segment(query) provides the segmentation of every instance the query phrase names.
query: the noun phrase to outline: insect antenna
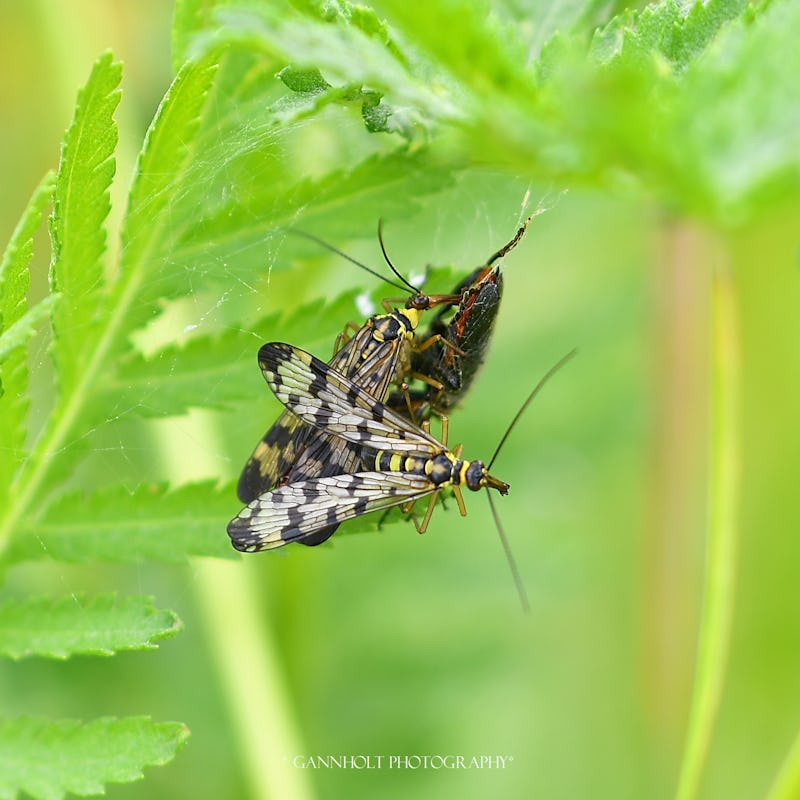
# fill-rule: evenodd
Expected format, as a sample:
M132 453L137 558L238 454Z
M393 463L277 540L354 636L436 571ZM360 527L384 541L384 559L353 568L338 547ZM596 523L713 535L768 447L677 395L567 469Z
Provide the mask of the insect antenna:
M524 613L530 613L530 605L524 585L516 561L505 533L495 506L492 494L488 489L491 484L487 484L487 496L498 534L506 556ZM485 470L489 472L502 447L513 429L526 409L551 377L562 367L577 354L577 348L575 348L557 362L539 381L520 408L507 428Z
M491 510L495 523L513 578L520 600L524 613L530 613L531 608L525 587L523 582L514 556L500 520L493 498L492 493L487 490L487 494Z
M395 268L388 255L383 239L383 219L379 217L378 226L378 238L383 255L386 262L396 277L411 290L413 294L417 294L420 290L405 279L399 271Z
M524 402L507 428L496 449L487 467L487 471L490 470L502 447L513 429L527 408L533 400L552 376L577 354L577 347L568 353L549 369L546 374L542 377L528 397Z
M400 276L389 261L389 265L394 273L402 280L405 285L401 285L393 281L322 239L304 231L292 228L284 228L287 232L314 242L331 252L336 254L357 266L386 283L404 292L408 291L408 286L415 294L419 291ZM381 248L383 249L383 243L381 240ZM380 237L380 227L379 229L379 239ZM385 257L385 250L383 250Z

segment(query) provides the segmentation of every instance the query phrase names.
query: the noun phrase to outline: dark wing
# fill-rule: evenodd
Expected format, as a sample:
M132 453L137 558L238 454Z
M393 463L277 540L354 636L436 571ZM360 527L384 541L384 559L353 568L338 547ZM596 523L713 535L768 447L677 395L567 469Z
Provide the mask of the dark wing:
M259 361L264 375L272 390L285 406L304 421L324 431L362 446L377 450L383 449L428 457L437 454L446 449L441 443L408 420L392 411L358 386L313 356L300 349L284 343L267 343L259 350Z
M436 488L426 477L394 472L364 472L313 479L284 485L255 499L230 522L227 529L235 549L245 552L251 552L276 548L292 542L315 537L321 530L370 512L389 508L431 494Z
M445 410L455 404L468 390L484 361L491 339L502 297L502 276L497 268L486 275L463 293L459 308L447 328L445 338L462 351L463 356L451 347L443 346L431 349L437 353L438 359L432 374L445 386L439 403Z

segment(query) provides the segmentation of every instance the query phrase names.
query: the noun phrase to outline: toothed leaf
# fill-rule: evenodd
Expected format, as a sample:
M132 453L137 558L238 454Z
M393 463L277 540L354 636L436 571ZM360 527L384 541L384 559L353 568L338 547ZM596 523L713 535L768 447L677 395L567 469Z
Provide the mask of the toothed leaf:
M0 721L0 799L12 800L22 792L37 800L60 800L69 793L80 796L104 794L108 783L127 783L142 779L144 767L167 764L187 740L189 731L180 723L155 723L144 717L121 719L103 718L87 722L75 720L46 720L29 716Z
M78 595L71 595L62 599L34 598L22 600L7 600L0 604L0 654L14 659L35 656L63 659L73 655L82 654L109 656L120 650L144 650L157 648L156 641L176 635L182 626L174 612L155 609L150 598L138 597L118 598L112 594L88 598Z

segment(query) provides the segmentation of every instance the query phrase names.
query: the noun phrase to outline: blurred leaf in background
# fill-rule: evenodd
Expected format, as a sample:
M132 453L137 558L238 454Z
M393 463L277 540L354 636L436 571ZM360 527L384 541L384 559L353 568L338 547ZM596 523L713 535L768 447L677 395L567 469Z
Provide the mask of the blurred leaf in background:
M163 4L81 3L65 8L39 4L4 10L5 81L0 230L11 242L0 268L0 475L0 538L6 570L0 629L8 656L39 655L0 666L6 723L0 758L33 765L34 773L1 772L4 796L95 792L171 758L192 730L191 742L167 769L149 770L142 785L106 788L111 797L427 797L791 798L800 794L800 756L793 746L800 721L797 473L800 468L798 274L800 6L790 0L657 3L432 0L424 4L177 0L171 28ZM255 357L262 342L280 338L328 358L337 332L387 293L371 276L283 228L301 228L379 269L378 218L392 259L405 275L430 273L432 287L445 290L498 249L536 207L541 209L522 244L503 261L506 294L487 364L450 428L469 456L488 458L520 403L544 371L575 345L581 354L548 385L507 442L493 471L513 487L498 506L531 599L532 614L522 616L484 498L471 496L466 520L449 501L420 538L409 524L366 519L342 528L327 545L238 558L229 547L224 524L239 510L232 484L257 439L280 411L260 376ZM502 756L502 769L389 768L388 755ZM384 755L380 769L318 768L303 759L318 755ZM51 741L64 767L37 776L35 748ZM127 652L110 659L65 656L152 647L152 640L178 632L156 653ZM82 759L131 753L132 760L86 773ZM67 128L58 175L36 183L57 161L56 143ZM50 252L40 224L53 197Z

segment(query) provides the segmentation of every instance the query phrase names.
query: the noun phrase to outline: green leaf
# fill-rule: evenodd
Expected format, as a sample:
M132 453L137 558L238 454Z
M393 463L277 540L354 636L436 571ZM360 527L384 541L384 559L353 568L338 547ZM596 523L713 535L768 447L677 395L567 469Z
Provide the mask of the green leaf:
M188 64L179 72L161 103L147 134L137 165L122 234L123 248L121 262L122 275L115 289L113 300L115 313L124 317L130 328L150 319L158 307L158 301L167 294L157 277L166 277L171 263L158 258L158 252L169 238L170 226L182 222L170 213L170 207L185 175L186 168L196 154L196 131L206 103L206 96L217 68L212 64ZM181 281L188 289L191 285L184 273L175 269Z
M0 331L6 331L26 315L29 281L29 266L33 253L33 235L41 224L45 208L51 201L55 185L55 175L49 172L34 193L12 236L0 262ZM3 456L0 460L0 507L4 506L15 469L24 457L24 446L26 433L25 418L28 406L28 372L25 352L20 349L5 359L5 363L0 364L0 439L3 443Z
M211 25L213 9L219 4L214 0L175 0L172 30L172 59L174 71L178 73L186 62L190 60L190 45L192 40L197 34Z
M685 149L679 154L681 171L695 174L702 190L700 211L721 221L739 224L758 213L763 214L777 203L788 201L800 195L800 83L793 78L800 70L800 59L795 34L800 24L800 4L789 2L773 2L755 20L745 17L727 26L713 43L686 71L684 83L671 115L673 136L686 129L692 133L683 143ZM703 124L695 123L702 114Z
M62 391L68 394L77 383L88 353L96 344L97 324L105 306L103 266L101 260L107 243L104 223L110 209L109 189L115 170L114 152L117 141L117 129L112 117L120 98L121 65L107 52L96 61L87 84L79 93L74 117L63 143L55 195L51 232L53 251L51 270L51 289L62 294L53 314L54 345L53 354Z
M61 295L55 294L47 297L38 303L7 329L0 334L0 364L9 359L16 351L24 346L34 334L39 323L48 316L53 306L59 299Z
M28 717L0 721L0 799L13 800L21 791L38 800L59 800L69 793L81 796L103 794L107 783L127 783L141 779L143 767L167 764L185 743L189 735L186 727L178 723L154 723L144 717L120 719L103 718L88 722L73 720L50 720Z
M259 346L252 335L233 330L222 334L197 337L185 344L167 347L151 357L133 355L122 363L114 379L105 386L105 393L108 404L125 405L141 416L155 417L185 414L192 408L229 409L235 403L260 390L257 377L258 369L255 356Z
M435 69L431 76L431 66L423 74L425 80L431 81L438 92L444 92L463 111L473 107L472 103L484 97L483 102L504 103L506 97L521 102L535 96L536 88L533 74L527 66L527 49L520 35L518 25L505 22L491 10L488 1L474 2L463 0L436 0L422 4L406 3L401 0L382 0L381 5L388 13L392 25L400 28Z
M161 229L155 221L168 204L171 178L181 166L181 157L191 145L191 136L213 70L189 68L177 78L149 132L139 167L143 170L135 180L131 193L127 232L127 249L119 278L108 296L102 295L104 314L97 315L97 294L83 277L74 282L88 290L74 299L81 306L67 322L56 365L70 377L61 383L62 393L16 480L13 500L0 510L0 551L5 547L18 523L34 506L40 509L54 484L75 472L76 450L88 446L88 434L105 413L96 401L96 393L104 377L111 372L110 359L128 347L127 340L138 321L152 317L159 291L154 289L147 304L141 282L156 283L148 249ZM107 89L119 73L108 56L99 60L88 86L98 92L82 92L75 123L68 133L58 191L65 193L71 202L56 204L53 228L54 247L61 250L54 269L55 276L65 273L57 282L69 296L71 271L58 266L72 264L66 255L73 252L73 234L86 228L86 220L67 224L79 207L86 206L85 211L99 227L104 213L103 200L92 204L88 195L83 203L69 189L78 178L105 198L104 169L86 175L86 164L74 166L76 151L91 164L99 159L96 152L83 153L86 144L81 137L84 127L93 132L89 110L98 104L109 122L116 96L101 97L101 89ZM93 228L95 255L101 248L104 236L97 227ZM80 343L91 344L91 352L82 356ZM74 256L94 263L94 253ZM112 133L108 131L102 143L109 146ZM62 234L68 232L66 243L61 243Z
M72 655L85 654L109 656L120 650L144 650L157 648L155 641L177 635L182 624L173 612L154 608L151 598L133 597L118 599L113 595L98 596L88 600L80 596L72 595L61 599L34 598L23 600L7 600L0 605L0 655L16 659L32 656L38 656L63 659Z
M264 342L277 339L292 342L327 359L333 352L332 344L343 330L343 321L364 322L356 307L357 290L347 290L331 301L315 300L289 312L279 311L245 327L233 327L223 332L193 337L187 341L170 345L146 357L135 352L120 363L114 376L105 382L103 393L97 397L104 408L126 408L143 417L173 416L187 413L191 408L231 409L245 401L261 403L270 396L257 363L257 351ZM450 268L432 267L428 270L426 285L433 293L450 291L468 269L464 268L459 272ZM380 312L380 301L387 295L387 286L379 283L372 290L373 307ZM346 266L347 277L358 282L360 270Z
M187 342L169 346L147 358L136 353L122 363L114 379L107 384L105 406L132 407L141 416L164 416L184 414L191 408L229 409L238 401L264 397L266 387L257 364L257 352L262 343L272 338L301 342L303 346L316 352L331 348L331 344L343 327L341 321L351 317L355 308L355 291L347 291L330 303L318 299L287 314L279 311L244 329L233 328L222 333L192 338ZM254 336L251 330L262 332L260 339Z
M409 62L391 36L388 26L381 20L373 9L363 5L349 3L345 0L341 0L334 5L323 0L291 0L293 6L306 14L326 23L336 23L353 26L369 37L374 38L387 48L396 58L407 66Z
M403 92L403 85L431 101L429 87L424 80L409 81L401 76L412 72L408 59L392 39L386 26L371 9L343 2L337 4L295 1L291 4L301 13L264 4L218 3L218 12L212 15L207 7L193 14L184 38L194 37L195 41L189 52L205 53L219 51L232 44L237 50L253 52L258 69L268 81L260 99L261 105L271 92L273 73L294 93L280 98L268 107L276 122L287 124L317 113L325 105L339 103L345 106L359 105L368 131L398 132L410 141L427 127L426 114L418 103L397 95ZM364 54L364 64L372 77L360 73L354 82L347 77L355 75L348 56L362 51L365 47L373 50ZM253 72L245 70L244 84L252 94ZM386 90L394 93L391 102L378 103ZM324 78L317 64L325 64L332 80ZM348 37L357 39L360 45L352 45ZM274 69L264 69L270 61L274 63Z
M113 562L138 563L149 560L171 563L185 563L187 556L198 555L234 558L235 554L225 534L225 525L237 510L238 502L232 489L216 491L212 483L196 483L169 492L165 486L143 486L132 494L119 487L96 491L89 495L78 493L67 495L50 505L41 518L20 522L7 554L11 561L50 559L67 562L86 563L97 560Z
M411 66L410 59L401 52L373 11L356 7L342 1L335 12L328 4L323 7L333 13L321 14L316 11L322 4L307 4L310 14L288 14L271 5L233 5L220 9L216 15L218 26L212 35L198 39L197 46L203 50L217 48L225 44L259 49L283 66L289 64L302 68L317 68L328 83L355 87L363 85L387 93L394 105L414 107L423 118L452 118L457 111L444 92L417 77L420 65Z
M672 2L653 4L641 13L619 16L597 35L589 58L578 38L560 40L544 55L540 70L545 76L539 101L519 111L516 129L498 115L499 137L491 137L514 162L538 163L541 172L552 170L563 180L630 188L654 195L666 207L721 224L738 223L800 193L800 166L798 162L800 89L793 76L799 64L793 33L800 18L798 4L778 1L753 9L741 0L715 0L684 7Z
M55 187L56 177L51 171L43 179L35 191L13 233L0 262L0 331L6 329L24 315L27 305L26 300L29 283L29 267L33 254L33 236L40 226L46 206L51 202Z
M177 241L168 245L164 256L172 266L171 271L160 274L157 285L169 298L185 294L193 288L186 275L202 274L205 284L250 286L265 274L267 262L276 270L290 263L285 258L273 263L266 261L273 248L285 239L284 226L294 225L302 213L302 228L328 241L340 244L350 238L374 237L376 219L382 217L391 220L406 218L421 207L424 196L440 191L453 182L453 168L433 161L426 152L410 153L404 149L384 155L372 155L350 168L332 171L314 179L293 175L289 181L276 180L268 174L266 165L276 157L272 148L267 152L255 150L257 157L252 164L254 183L245 194L233 196L218 209L195 207ZM216 184L217 174L196 175L193 182L201 186ZM240 155L249 158L253 155L244 145ZM232 152L228 157L234 162L238 154Z
M279 79L293 92L307 94L318 94L331 88L329 83L324 79L318 69L314 68L301 70L291 67L287 67L279 71L276 76Z
M292 201L305 209L302 226L317 236L331 242L340 242L352 237L374 237L376 220L380 218L393 221L409 217L423 208L425 197L453 185L454 171L452 164L442 164L425 151L411 152L403 149L384 155L376 155L366 159L347 172L331 172L322 180L301 182L297 186Z
M221 334L197 337L184 344L167 347L150 357L134 354L121 363L115 375L104 387L104 405L131 408L133 412L145 417L157 417L185 414L191 408L229 409L233 403L244 399L259 388L256 378L258 371L255 356L258 346L252 335L234 329Z
M496 163L543 180L604 186L654 195L666 206L720 222L740 221L766 201L780 202L800 191L796 136L797 82L792 80L797 53L792 36L797 24L797 4L779 0L754 7L743 0L712 0L687 4L669 0L648 5L642 12L622 12L596 34L590 49L586 45L590 22L607 14L608 4L589 3L583 12L561 9L573 30L549 40L538 63L530 64L526 27L509 21L483 4L454 0L432 0L420 7L391 0L380 3L389 15L389 26L379 23L370 9L364 19L347 3L329 4L309 1L294 3L299 12L229 3L218 13L219 29L197 40L201 51L225 42L239 53L262 51L262 60L278 69L290 63L289 75L318 75L317 92L297 92L273 106L313 115L332 94L326 83L356 91L368 130L408 132L421 121L435 144L438 135L450 159ZM265 202L244 205L253 220L286 183L265 179L251 197ZM414 59L394 45L398 28L413 47ZM257 240L244 240L244 249L258 248ZM457 133L456 138L441 139L444 132ZM219 208L220 217L232 209Z
M349 154L336 169L315 170L311 165L299 172L285 156L288 148L298 147L297 132L303 129L313 156L315 125L321 137L330 137L329 125L318 122L299 128L291 124L302 118L315 118L330 102L374 106L374 94L344 86L314 93L288 91L275 75L291 61L266 54L257 37L246 29L239 39L231 29L224 33L229 47L220 55L218 37L195 49L209 61L220 60L206 110L197 105L198 127L188 134L162 108L163 122L154 124L161 136L150 133L124 231L123 273L140 263L143 274L135 282L134 324L141 325L160 309L160 302L189 294L198 283L248 287L265 272L271 241L281 226L297 224L300 215L328 216L333 223L330 231L314 226L315 234L331 238L330 233L361 236L374 230L376 216L407 216L415 207L413 198L449 184L453 166L436 164L422 152L372 155L377 144L360 128L366 145L348 141ZM192 102L198 87L180 86L180 74L171 91L177 109ZM328 32L336 26L312 20L308 23ZM385 46L370 38L371 47ZM299 75L300 63L289 74ZM134 286L125 295L134 296ZM201 70L201 65L184 69Z
M596 54L602 54L602 61L609 61L612 57L630 62L651 60L657 55L664 56L675 71L681 71L702 52L717 35L725 24L739 17L749 4L747 0L710 0L706 3L696 2L687 7L672 0L645 7L641 12L632 12L615 18L607 28L596 35L594 45Z

